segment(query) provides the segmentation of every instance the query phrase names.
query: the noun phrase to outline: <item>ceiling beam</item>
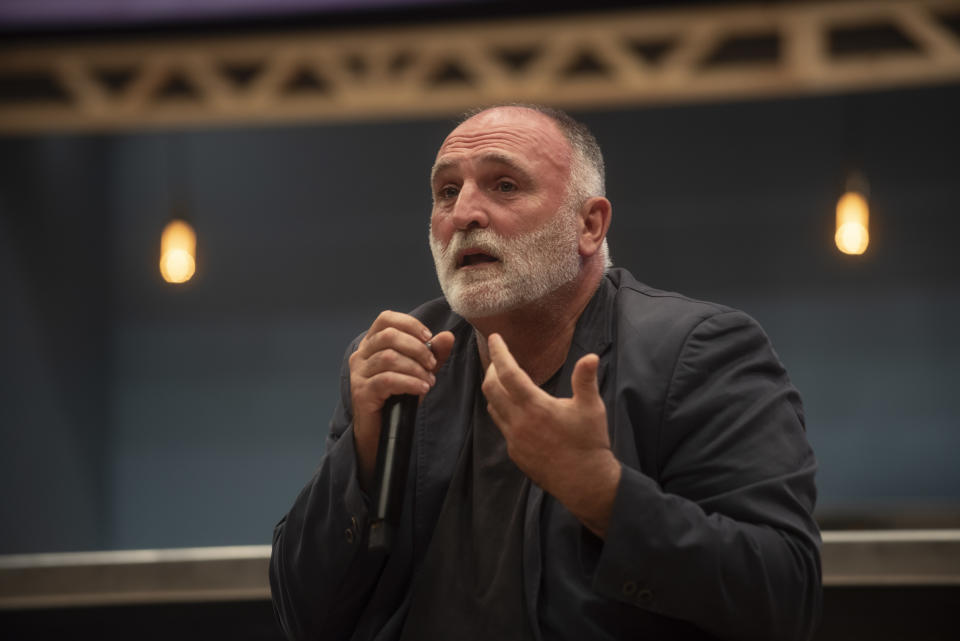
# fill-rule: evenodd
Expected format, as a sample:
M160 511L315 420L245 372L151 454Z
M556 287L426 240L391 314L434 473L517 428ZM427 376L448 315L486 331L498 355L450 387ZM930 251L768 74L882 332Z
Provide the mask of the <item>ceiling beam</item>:
M725 7L692 7L403 27L172 39L35 45L26 43L0 51L0 133L55 131L109 131L155 127L371 119L449 115L477 105L511 101L538 102L579 109L817 94L960 82L960 0L868 0Z

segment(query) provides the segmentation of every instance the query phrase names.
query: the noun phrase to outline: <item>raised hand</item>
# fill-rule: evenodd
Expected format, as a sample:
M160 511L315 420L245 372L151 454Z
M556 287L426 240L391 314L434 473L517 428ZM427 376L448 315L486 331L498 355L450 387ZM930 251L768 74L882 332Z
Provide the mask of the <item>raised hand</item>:
M504 435L509 456L528 477L562 503L589 528L602 537L605 533L620 476L620 465L611 451L604 403L599 393L597 381L598 357L594 354L585 355L576 364L571 378L573 398L553 398L537 386L516 362L502 338L496 333L488 337L490 362L481 388L488 401L488 411Z
M433 336L427 327L411 315L385 310L376 319L349 360L354 435L361 485L366 489L372 486L381 421L381 410L388 397L399 394L410 394L423 397L435 383L435 373L451 353L454 340L453 333L446 331Z

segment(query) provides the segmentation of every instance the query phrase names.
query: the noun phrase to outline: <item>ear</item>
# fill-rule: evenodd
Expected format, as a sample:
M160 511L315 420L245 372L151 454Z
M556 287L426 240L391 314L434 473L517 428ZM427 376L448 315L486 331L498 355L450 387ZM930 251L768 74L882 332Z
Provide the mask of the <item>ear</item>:
M594 255L599 251L611 223L612 207L610 201L603 197L591 197L581 207L580 216L579 254L586 258Z

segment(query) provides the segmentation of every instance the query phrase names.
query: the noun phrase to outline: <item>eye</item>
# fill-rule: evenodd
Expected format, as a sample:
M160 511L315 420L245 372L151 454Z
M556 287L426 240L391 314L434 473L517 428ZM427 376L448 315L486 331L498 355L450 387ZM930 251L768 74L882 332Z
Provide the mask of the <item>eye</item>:
M502 193L508 193L516 191L517 187L515 183L505 180L499 180L496 186L497 190Z
M445 185L439 189L438 194L439 198L444 199L451 199L456 197L460 190L456 186L450 185Z

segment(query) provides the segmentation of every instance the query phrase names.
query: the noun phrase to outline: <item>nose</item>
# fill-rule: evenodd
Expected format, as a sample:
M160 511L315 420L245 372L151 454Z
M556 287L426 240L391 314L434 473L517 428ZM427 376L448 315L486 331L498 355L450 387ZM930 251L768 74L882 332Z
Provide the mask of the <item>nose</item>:
M457 230L468 230L474 228L486 228L489 222L489 218L486 208L487 203L482 193L473 182L465 182L461 188L454 205L451 220Z

